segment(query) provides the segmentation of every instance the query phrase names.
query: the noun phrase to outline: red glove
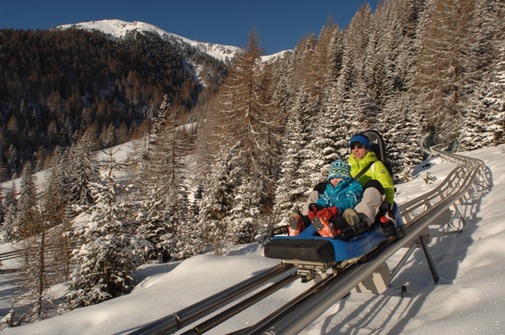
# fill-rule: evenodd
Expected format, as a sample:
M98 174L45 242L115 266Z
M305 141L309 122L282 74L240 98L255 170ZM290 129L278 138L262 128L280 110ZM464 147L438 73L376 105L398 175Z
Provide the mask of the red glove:
M332 216L336 216L339 215L339 211L337 207L336 206L332 206L331 208L330 206L330 210L332 214Z
M327 220L331 219L333 216L333 212L332 214L331 208L324 208L317 212L316 216L319 218L325 218Z

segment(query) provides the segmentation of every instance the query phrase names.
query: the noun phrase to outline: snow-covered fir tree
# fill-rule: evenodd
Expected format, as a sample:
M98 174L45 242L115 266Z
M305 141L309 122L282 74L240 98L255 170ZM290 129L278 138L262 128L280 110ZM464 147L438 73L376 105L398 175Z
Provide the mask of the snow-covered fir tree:
M66 167L62 181L66 184L69 193L68 200L74 207L76 211L86 210L88 206L94 203L94 197L90 188L92 184L99 180L99 173L96 156L97 154L90 134L86 133L80 141L69 149L69 155L61 158L66 162Z
M124 207L117 188L108 187L118 182L99 178L94 144L88 139L96 137L96 125L90 125L85 136L71 149L59 153L41 203L38 192L31 192L31 179L23 175L21 191L4 187L3 239L10 240L22 234L32 249L32 282L41 283L42 261L41 241L60 236L57 248L63 251L44 259L44 263L55 260L62 263L61 268L50 268L67 276L70 266L68 255L68 232L73 222L79 245L74 254L76 270L69 296L73 306L92 304L128 292L133 284L133 265L140 259L151 262L186 258L198 253L211 251L222 253L233 244L250 242L261 226L282 222L293 208L301 207L315 183L322 180L325 165L338 158L344 159L349 155L348 140L352 134L371 128L379 129L387 143L387 152L398 182L409 180L413 167L424 159L420 143L430 133L436 134L439 141L459 143L458 151L505 143L505 75L504 2L497 0L392 0L381 2L373 14L369 5L363 5L343 31L329 20L318 35L310 34L302 38L294 50L278 62L262 62L259 42L252 33L249 47L234 62L223 85L200 96L202 103L186 115L172 108L166 98L161 107L149 106L148 133L139 179L143 181L127 201L136 208L135 217ZM198 150L191 151L177 134L187 115L196 121ZM20 171L16 163L24 152L13 144L6 148L1 144L1 160L13 171ZM107 124L98 137L101 144L113 144L122 139L121 130ZM22 120L8 119L8 131L16 129ZM42 219L45 226L52 226L51 235L44 235L45 227L32 225ZM29 114L24 100L20 107L24 116ZM71 130L71 118L62 121ZM185 162L198 167L190 172ZM64 209L74 203L72 214ZM1 131L0 140L10 134ZM192 198L189 190L198 190ZM78 220L87 217L84 225Z
M464 127L460 137L460 150L473 150L491 145L499 145L505 138L505 109L504 105L505 97L505 47L503 41L505 37L505 24L504 3L499 1L478 1L476 5L473 28L475 32L474 45L472 56L474 67L473 76L477 86L473 88L473 92L467 110Z
M238 161L237 148L233 147L229 149L223 148L213 165L209 167L208 172L210 172L206 180L202 199L200 203L199 214L199 223L200 235L206 244L206 249L221 253L232 243L229 240L228 228L225 219L233 208L236 191L237 186L242 177L242 167Z
M320 116L322 95L321 91L313 88L312 82L309 78L318 82L319 86L323 86L320 69L313 66L312 59L316 53L317 43L317 38L312 34L301 40L296 47L293 61L295 68L291 84L295 93L289 107L289 118L293 120L294 124L301 131L300 136L304 143L299 143L298 151L299 169L299 177L289 181L295 190L300 188L307 192L321 177L319 172L324 163L321 152L314 151L313 141L316 136L315 129L317 123ZM291 129L286 127L285 136L291 136ZM284 150L288 149L287 148L289 140L284 142ZM279 159L285 159L286 157L282 155ZM299 126L295 124L300 122ZM320 57L325 58L322 54Z
M72 253L76 267L71 277L72 281L66 297L70 308L95 304L130 292L134 286L134 271L142 260L135 251L141 249L140 241L136 238L135 231L121 197L125 189L118 181L114 173L117 169L117 164L113 157L114 153L110 151L104 169L104 177L98 182L90 182L89 188L93 197L94 205L88 209L86 222L81 226L76 226L75 234L77 249Z
M184 176L185 167L184 160L188 150L188 145L177 122L177 110L171 109L167 95L160 106L159 121L154 123L149 153L144 163L144 167L141 173L140 194L142 213L137 233L149 242L150 246L145 252L145 259L153 261L167 261L174 257L185 255L186 257L193 253L181 251L190 245L195 246L191 240L191 233L185 233L186 230L194 230L196 224L192 218L187 188Z
M4 213L3 218L1 235L0 239L6 241L14 241L19 235L19 228L17 225L17 200L15 196L15 190L14 183L12 183L12 186L4 191L4 198L2 201L2 205L4 209Z
M273 211L274 217L274 221L277 223L287 224L288 213L297 208L301 208L307 196L307 184L305 172L301 167L302 158L310 158L310 154L306 148L308 136L304 128L305 123L298 109L294 109L288 118L286 126L287 130L284 139L282 150L284 152L281 163L281 175L277 183L277 187L275 191L275 203Z
M63 280L67 281L70 275L72 245L70 234L72 222L73 212L70 207L69 198L70 193L66 187L66 152L58 151L49 180L42 194L42 205L44 216L47 222L47 227L52 229L52 233L48 238L52 248L52 269L57 269L53 272Z

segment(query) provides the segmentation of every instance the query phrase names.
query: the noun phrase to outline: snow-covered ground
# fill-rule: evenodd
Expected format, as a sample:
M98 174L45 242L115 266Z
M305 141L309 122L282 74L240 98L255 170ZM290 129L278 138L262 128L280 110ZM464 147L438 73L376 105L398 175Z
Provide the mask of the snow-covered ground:
M304 335L332 334L505 334L505 289L505 267L502 262L505 257L505 145L470 152L466 154L484 160L488 169L491 188L479 199L472 199L466 208L461 208L467 219L463 233L431 239L430 249L441 279L435 286L421 249L415 252L384 294L376 295L353 292L350 296L336 304L304 330ZM143 279L131 294L38 322L4 330L5 334L125 334L135 328L179 310L249 277L262 270L276 265L279 261L263 258L261 245L252 244L237 247L224 256L207 254L193 257L182 262L143 266L138 270L138 277ZM208 334L222 334L250 325L307 288L307 284L296 281L267 300L242 313L234 320L212 330ZM455 165L436 157L408 183L397 186L397 202L401 203L422 194L442 181ZM14 290L12 275L0 274L0 318L10 310L10 296ZM402 255L403 250L389 260L391 267L397 264ZM424 181L427 171L437 179L432 185ZM406 292L401 296L401 286L406 287ZM0 252L6 251L7 246L0 246ZM13 266L7 261L3 267Z

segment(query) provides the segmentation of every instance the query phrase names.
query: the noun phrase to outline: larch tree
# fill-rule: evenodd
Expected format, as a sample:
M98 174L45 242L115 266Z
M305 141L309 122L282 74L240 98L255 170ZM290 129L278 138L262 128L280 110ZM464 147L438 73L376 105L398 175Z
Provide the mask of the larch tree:
M434 132L441 141L447 142L457 139L464 123L466 96L466 91L469 85L468 78L469 67L468 60L468 54L471 50L472 40L468 34L474 13L475 5L475 0L434 0L432 9L428 12L429 18L422 36L419 50L416 59L415 74L411 88L413 105L423 117L423 132Z
M45 198L39 195L36 187L31 164L28 164L23 173L23 179L21 189L20 205L22 209L19 219L21 224L20 229L22 238L20 242L24 262L20 272L20 278L19 285L24 288L25 292L21 297L32 302L32 309L22 318L31 321L44 318L50 305L50 298L47 291L51 285L59 281L55 279L59 274L53 261L54 257L55 247L52 243L53 241L50 237L50 231L51 224L45 208Z
M56 268L50 268L51 264L49 260L52 249L48 238L49 230L49 226L42 203L38 203L36 217L38 228L34 233L24 238L21 242L24 262L21 268L18 284L26 292L17 298L31 302L31 308L22 319L29 321L40 320L46 317L48 309L50 308L51 298L47 292L51 284L55 284L59 281L54 280Z
M344 48L344 40L343 42L344 32L337 26L333 24L329 30L329 42L327 47L325 67L323 70L323 87L325 104L325 108L331 109L336 108L338 104L337 87L337 83L341 74L343 64Z
M277 162L271 159L272 154L278 147L279 139L277 135L279 119L274 115L269 90L270 77L268 71L262 67L261 58L262 51L259 46L259 42L255 33L251 31L247 50L238 56L229 69L229 75L225 80L217 97L220 107L219 114L215 116L221 121L221 127L214 130L220 133L223 139L221 148L229 148L234 147L237 157L236 161L242 170L242 176L237 181L238 185L229 185L236 191L247 191L247 195L237 193L234 198L235 202L232 207L233 215L227 218L230 231L236 232L242 229L248 232L238 234L251 241L254 237L253 231L257 231L260 225L261 218L258 214L269 214L273 200L269 201L275 175L277 168L270 165ZM240 185L250 182L255 179L256 187L249 189ZM250 227L242 222L253 222L257 227ZM215 192L211 189L205 187L205 192ZM252 211L251 206L257 209Z
M39 210L37 206L38 198L35 176L32 163L26 164L21 178L20 189L20 193L18 203L18 215L16 219L17 231L19 232L18 239L22 240L35 234L40 228L38 220L38 212Z
M304 90L308 88L308 78L307 71L312 65L313 59L313 55L315 51L317 44L317 37L313 34L304 37L299 41L294 50L293 54L291 58L292 66L291 80L290 85L293 92L293 97Z

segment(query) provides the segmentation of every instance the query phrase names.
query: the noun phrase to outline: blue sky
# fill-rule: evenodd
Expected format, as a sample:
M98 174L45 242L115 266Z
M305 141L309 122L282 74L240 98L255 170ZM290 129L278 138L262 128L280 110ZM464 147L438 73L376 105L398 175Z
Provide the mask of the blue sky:
M59 25L106 19L118 19L126 21L142 21L156 26L168 32L174 33L193 40L244 47L246 46L249 32L255 29L260 39L260 44L267 54L294 48L301 38L310 33L318 34L330 15L341 28L345 28L363 3L369 3L375 12L378 0L255 0L180 0L176 1L164 0L76 0L72 1L54 0L0 0L0 28L27 29L46 29Z

